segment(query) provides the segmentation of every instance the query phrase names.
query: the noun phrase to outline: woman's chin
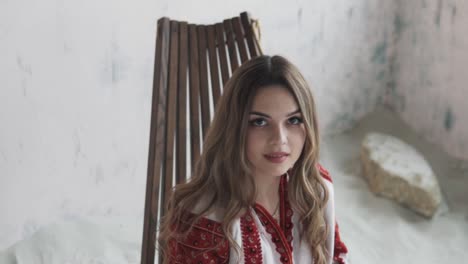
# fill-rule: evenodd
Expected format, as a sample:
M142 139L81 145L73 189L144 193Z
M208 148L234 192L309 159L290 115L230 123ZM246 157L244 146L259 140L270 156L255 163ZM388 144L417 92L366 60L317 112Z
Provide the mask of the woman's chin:
M278 168L274 169L270 168L268 170L264 170L264 174L266 175L277 176L281 176L285 174L288 170L288 168L284 167L286 168Z

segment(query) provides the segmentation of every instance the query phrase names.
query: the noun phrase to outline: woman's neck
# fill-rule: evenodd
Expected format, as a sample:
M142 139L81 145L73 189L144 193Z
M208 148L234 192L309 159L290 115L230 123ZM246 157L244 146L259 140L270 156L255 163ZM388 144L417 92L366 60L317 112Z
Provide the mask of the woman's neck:
M261 205L271 213L273 213L277 207L279 203L279 185L282 177L274 177L270 176L254 176L255 181L257 188L256 203Z

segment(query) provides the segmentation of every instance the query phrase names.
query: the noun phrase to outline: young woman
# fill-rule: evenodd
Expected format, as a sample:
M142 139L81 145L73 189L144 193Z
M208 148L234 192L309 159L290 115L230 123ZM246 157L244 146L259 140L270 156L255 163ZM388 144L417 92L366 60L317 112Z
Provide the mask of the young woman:
M186 183L176 186L168 203L167 213L161 224L159 239L159 249L166 263L312 263L318 264L346 263L347 248L340 240L334 214L333 187L329 172L318 164L319 144L319 134L314 99L307 83L296 67L281 56L261 56L247 62L237 69L226 85L216 108L214 118L204 141L203 152L195 167L192 178Z

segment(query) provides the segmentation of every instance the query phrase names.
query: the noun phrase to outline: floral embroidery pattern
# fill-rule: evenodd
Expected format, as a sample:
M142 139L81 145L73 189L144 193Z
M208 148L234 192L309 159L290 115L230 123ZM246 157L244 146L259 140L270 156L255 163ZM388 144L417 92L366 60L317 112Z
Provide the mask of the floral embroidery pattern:
M229 244L225 236L222 231L221 224L215 221L202 217L194 225L192 229L183 239L177 240L171 240L169 244L171 259L176 263L210 264L219 263L228 263L229 257Z
M241 218L240 222L242 235L242 243L244 255L244 262L247 263L261 264L263 261L261 244L258 230L254 220L249 211Z

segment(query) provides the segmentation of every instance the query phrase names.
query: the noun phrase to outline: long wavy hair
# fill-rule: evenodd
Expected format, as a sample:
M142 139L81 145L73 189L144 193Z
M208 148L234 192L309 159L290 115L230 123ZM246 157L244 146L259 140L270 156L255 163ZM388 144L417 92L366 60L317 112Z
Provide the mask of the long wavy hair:
M221 212L221 226L230 246L240 253L240 246L234 241L231 229L234 221L255 203L256 188L252 173L252 166L246 156L246 135L249 117L254 97L259 88L274 84L282 85L292 93L302 114L306 135L304 146L301 154L289 174L288 193L291 205L301 224L301 239L307 243L316 264L325 264L330 254L326 249L326 240L329 229L324 218L324 210L329 195L323 179L320 175L317 166L319 150L319 134L315 103L311 90L304 78L294 65L281 56L260 56L250 60L237 69L226 84L222 95L216 107L214 118L203 142L203 151L193 170L191 179L174 187L171 197L166 205L166 216L161 220L158 249L164 260L169 261L168 247L170 239L183 239L198 219L213 212ZM191 212L192 217L187 218L187 212ZM199 208L194 212L195 207Z

